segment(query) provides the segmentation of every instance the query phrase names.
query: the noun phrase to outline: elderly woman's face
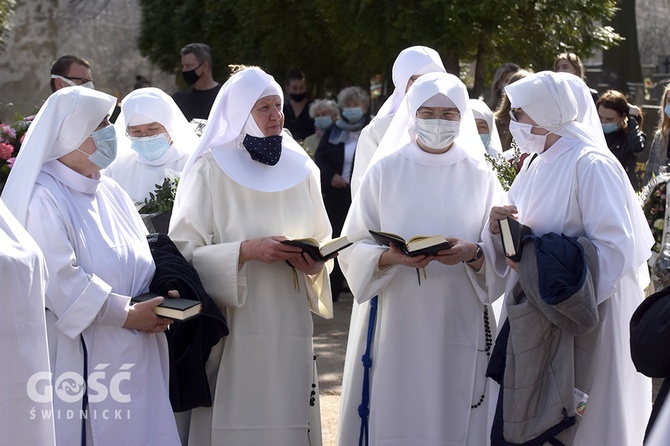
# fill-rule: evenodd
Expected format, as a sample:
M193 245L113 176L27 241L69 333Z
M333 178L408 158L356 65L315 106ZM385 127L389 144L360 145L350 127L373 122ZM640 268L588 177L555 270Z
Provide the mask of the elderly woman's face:
M265 137L281 135L284 123L284 116L282 110L282 104L280 96L276 95L260 98L253 106L251 113L256 123L263 133Z

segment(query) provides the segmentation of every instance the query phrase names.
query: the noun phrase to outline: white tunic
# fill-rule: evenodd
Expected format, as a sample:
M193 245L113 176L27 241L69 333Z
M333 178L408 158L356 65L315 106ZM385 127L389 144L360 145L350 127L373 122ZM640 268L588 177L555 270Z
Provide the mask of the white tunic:
M377 263L385 248L375 244L367 231L372 228L405 236L442 234L476 242L487 220L489 207L503 198L504 194L495 175L487 166L468 157L463 149L455 145L445 154L431 155L411 144L375 164L367 173L351 207L343 232L356 242L353 247L342 252L339 259L357 303L361 304L379 294L376 331L372 351L370 422L370 445L484 445L487 437L487 404L471 409L487 391L485 372L487 362L484 312L491 300L500 295L502 283L485 263L478 273L463 263L451 266L431 261L419 286L415 269L397 264L379 271ZM360 424L358 409L361 399L362 372L361 355L364 349L367 319L352 315L342 392L339 445L346 446L358 444ZM489 307L489 324L495 334L495 323Z
M149 161L142 158L133 150L118 154L120 156L102 173L112 178L127 192L134 201L143 203L156 188L156 184L161 185L166 177L165 170L170 169L180 173L188 159L188 154L178 150L173 143L163 156L154 161Z
M324 242L330 238L331 230L321 197L318 174L315 165L306 179L290 189L278 192L261 192L240 185L223 172L209 153L197 159L189 173L180 183L177 204L173 210L169 234L187 260L191 261L199 273L205 288L227 317L230 332L209 355L208 372L214 396L214 407L193 409L191 417L189 445L261 446L308 446L308 429L318 433L310 444L321 445L320 425L310 425L310 393L317 378L313 369L312 346L313 323L310 311L327 318L333 317L327 269L311 277L298 272L296 284L292 269L283 262L268 264L255 260L238 265L240 245L243 240L280 234L291 238L312 237Z
M57 444L80 445L82 396L83 388L76 378L84 375L84 357L81 338L85 341L88 358L88 421L94 445L179 445L179 440L168 396L168 370L167 343L164 334L149 334L121 327L125 320L130 297L147 291L155 269L146 239L144 226L127 195L114 181L103 176L97 180L80 175L58 161L45 163L37 181L29 207L26 227L45 254L50 276L49 286L46 293L47 321L54 390L54 410Z
M29 385L31 376L44 373L48 382L49 365L44 308L44 297L47 286L47 270L43 255L34 241L0 200L0 277L2 308L0 315L0 355L4 358L0 373L2 380L0 388L0 444L7 445L45 446L54 445L55 440L51 401L40 402L31 397L35 392L42 393L44 382L39 385Z
M356 195L365 174L375 152L390 124L394 115L386 115L386 116L375 118L362 130L356 148L353 170L350 183L351 187L352 198Z
M517 206L519 221L531 227L535 236L540 236L548 232L563 233L573 237L586 236L598 249L600 274L597 289L597 297L600 304L602 331L596 360L595 379L573 445L640 445L651 410L651 380L636 372L630 356L629 341L629 320L644 296L637 275L639 265L633 265L631 259L636 241L632 237L631 212L641 212L641 209L627 209L626 179L612 161L591 151L582 143L563 137L528 166L530 155L509 191L509 203ZM508 274L504 256L494 254L493 240L487 227L483 234L486 254L495 260L494 265L499 274ZM510 269L506 287L509 292L518 279L517 274ZM503 320L507 315L503 308Z

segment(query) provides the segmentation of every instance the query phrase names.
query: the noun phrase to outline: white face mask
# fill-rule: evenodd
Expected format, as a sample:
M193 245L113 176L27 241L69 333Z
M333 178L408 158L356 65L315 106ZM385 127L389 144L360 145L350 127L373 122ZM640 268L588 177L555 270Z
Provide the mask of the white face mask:
M71 86L80 86L91 89L95 89L93 81L89 81L85 83L81 84L77 84L73 81L62 76L56 75L51 75L51 79L59 79Z
M453 121L442 119L417 119L415 125L415 132L418 139L428 148L437 150L446 148L454 141L459 134L460 123L457 121Z
M514 121L510 121L510 131L516 143L521 151L522 152L530 154L535 153L539 154L545 151L545 143L547 134L542 135L532 134L531 131L534 127L533 125Z

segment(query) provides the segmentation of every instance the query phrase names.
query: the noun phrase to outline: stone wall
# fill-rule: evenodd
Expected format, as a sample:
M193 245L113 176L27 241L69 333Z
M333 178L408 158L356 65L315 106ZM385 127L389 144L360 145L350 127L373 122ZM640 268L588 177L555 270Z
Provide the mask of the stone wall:
M17 112L30 115L50 94L49 73L52 62L64 54L76 54L89 61L93 68L92 72L96 88L121 98L131 91L138 73L150 79L154 85L171 94L177 89L173 76L164 74L140 55L136 44L139 27L140 13L137 0L31 0L18 3L13 19L13 28L7 37L5 47L0 50L0 121L6 122ZM175 68L179 60L179 55L175 54Z

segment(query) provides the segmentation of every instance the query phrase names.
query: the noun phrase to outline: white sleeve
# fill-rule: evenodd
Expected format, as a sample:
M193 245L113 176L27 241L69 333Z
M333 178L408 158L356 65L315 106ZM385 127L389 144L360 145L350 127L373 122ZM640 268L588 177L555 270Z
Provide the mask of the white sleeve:
M46 307L58 317L56 327L73 339L93 323L100 323L121 326L125 321L131 297L112 294L110 286L97 276L86 272L79 266L72 239L74 235L70 226L50 193L44 188L35 191L28 213L26 227L44 253L50 277L46 295Z

